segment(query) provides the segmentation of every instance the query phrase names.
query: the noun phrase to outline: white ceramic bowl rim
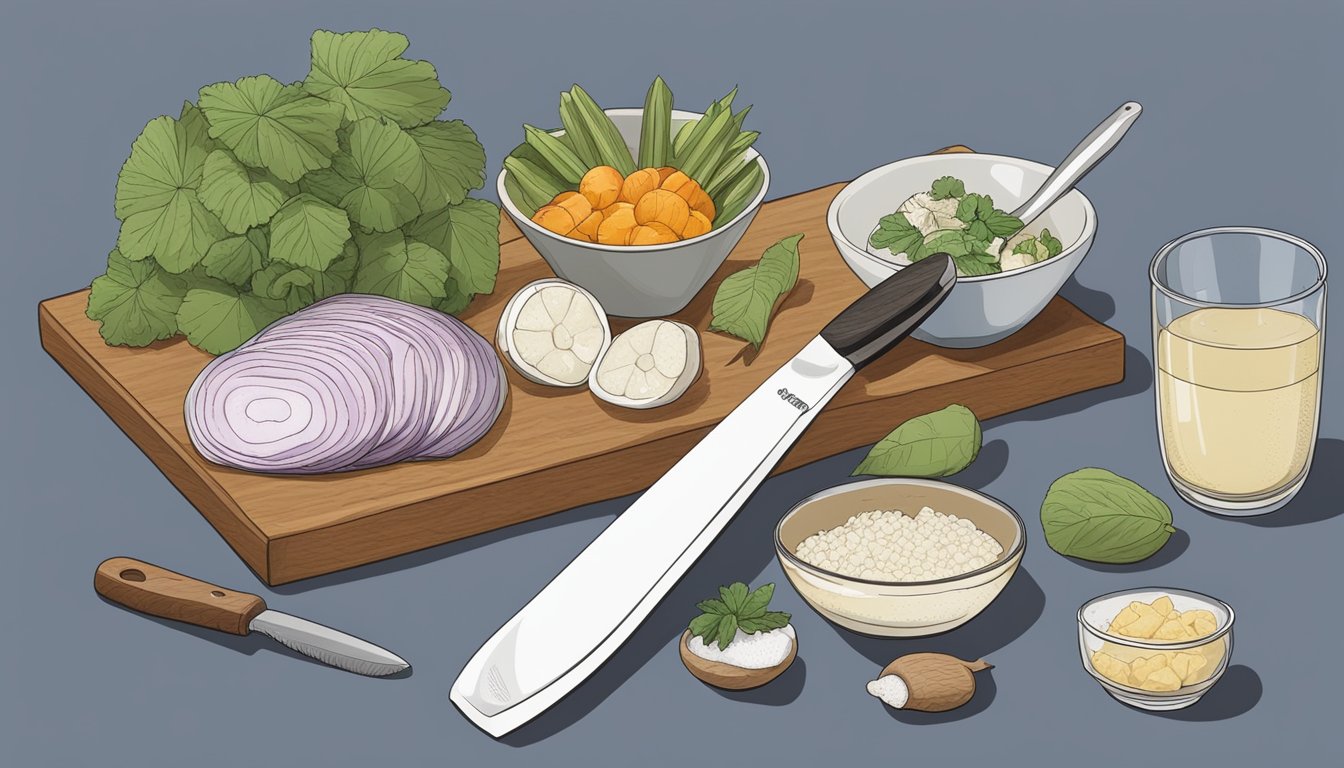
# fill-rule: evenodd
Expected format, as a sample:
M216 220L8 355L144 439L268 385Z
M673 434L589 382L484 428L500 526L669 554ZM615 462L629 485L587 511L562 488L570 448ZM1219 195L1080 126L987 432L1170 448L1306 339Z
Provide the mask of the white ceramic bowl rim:
M1160 248L1150 264L1150 282L1156 290L1186 305L1202 307L1218 307L1235 306L1239 308L1270 308L1300 301L1320 290L1326 284L1327 262L1318 248L1302 238L1280 231L1258 227L1224 226L1203 229L1191 232L1171 240ZM1230 305L1226 302L1208 302L1185 295L1168 287L1159 279L1158 270L1160 264L1178 247L1194 240L1218 234L1249 234L1282 241L1297 247L1312 256L1318 267L1318 277L1312 285L1299 292L1288 297L1261 302Z
M712 226L709 231L696 237L669 243L636 246L593 243L575 240L571 241L589 249L623 253L672 250L682 246L707 240L732 226L761 205L769 187L769 169L764 157L753 147L746 149L746 157L756 160L762 171L762 183L754 198L736 217L720 226ZM552 238L570 239L539 226L519 210L508 194L505 184L507 169L502 167L497 179L497 193L502 203L518 223ZM617 117L642 116L643 108L614 108L603 110L606 115ZM673 109L671 113L672 119L701 119L703 114ZM563 128L550 132L556 136L564 135Z
M1054 171L1054 167L1017 157L983 153L963 153L920 155L895 161L873 169L861 175L848 184L835 198L828 209L827 220L832 235L845 241L858 254L889 268L893 268L898 271L907 266L883 259L868 252L867 247L855 244L840 228L838 220L839 207L856 193L853 186L866 179L883 174L895 165L912 160L927 158L949 158L973 156L1006 162L1048 174ZM958 277L957 282L984 282L1007 278L1050 265L1064 258L1096 233L1097 221L1094 207L1083 192L1075 188L1083 203L1084 225L1078 237L1054 257L1026 266L990 275Z
M1024 551L1026 542L1024 521L1013 508L996 498L975 490L940 481L917 478L879 478L845 483L815 493L796 503L781 517L776 526L774 536L776 550L792 563L804 570L827 576L836 580L887 587L905 587L943 585L959 582L989 573L1010 562ZM798 510L815 500L848 490L874 485L898 485L902 484L947 489L965 494L1007 513L1015 524L1017 535L1013 546L993 562L975 570L938 579L919 581L894 581L869 579L842 574L825 569L802 559L783 545L781 538L782 527Z
M1211 596L1190 590L1166 587L1153 586L1120 590L1095 597L1083 604L1078 610L1077 617L1079 625L1092 634L1101 638L1113 640L1118 644L1151 650L1180 650L1204 646L1226 635L1231 629L1235 620L1235 612L1227 603ZM1093 605L1101 601L1131 595L1152 592L1161 592L1196 599L1219 607L1227 612L1227 621L1212 634L1195 640L1177 642L1156 642L1114 634L1099 628L1085 618L1085 612Z

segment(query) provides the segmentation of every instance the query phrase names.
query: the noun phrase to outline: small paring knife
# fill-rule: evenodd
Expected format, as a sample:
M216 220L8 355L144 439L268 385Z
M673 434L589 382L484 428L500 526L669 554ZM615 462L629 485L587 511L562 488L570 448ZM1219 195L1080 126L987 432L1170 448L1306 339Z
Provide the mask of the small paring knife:
M267 608L263 599L257 595L229 590L132 558L114 557L101 562L95 573L94 584L96 592L111 601L140 612L241 636L254 631L267 635L293 650L332 666L362 675L379 676L393 675L409 668L409 662L383 648L325 626Z

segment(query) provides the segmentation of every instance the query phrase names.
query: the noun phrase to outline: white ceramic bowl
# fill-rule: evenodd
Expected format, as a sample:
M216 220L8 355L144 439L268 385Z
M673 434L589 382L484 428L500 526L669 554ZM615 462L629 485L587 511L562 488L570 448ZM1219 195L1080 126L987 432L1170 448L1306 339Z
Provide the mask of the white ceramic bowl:
M763 173L761 188L748 206L732 220L698 237L667 244L644 246L616 246L571 240L533 223L510 198L505 186L507 170L500 171L496 190L505 209L535 249L559 277L579 285L595 295L608 314L633 318L663 317L681 310L695 297L741 239L759 209L769 187L769 171L763 157L752 148L746 154L757 161ZM609 109L604 112L610 116L633 155L637 155L643 109ZM676 110L672 112L672 135L682 124L701 118L700 114Z
M928 190L933 181L948 174L964 181L968 192L990 195L999 209L1012 211L1040 186L1054 169L1050 166L1007 156L965 153L920 156L902 160L871 170L844 187L829 206L827 221L833 241L851 270L871 288L899 270L902 264L879 257L895 258L886 250L868 249L868 239L882 217L893 212L910 196ZM1032 233L1046 227L1065 244L1060 255L1035 264L993 275L959 278L947 300L912 334L917 338L941 346L962 348L983 346L1005 338L1029 323L1053 298L1088 253L1096 231L1096 214L1089 200L1075 188L1027 227Z
M886 637L919 637L945 632L966 623L986 608L1001 592L1017 570L1025 549L1025 530L1022 520L1009 506L989 496L945 482L910 478L886 478L848 483L820 492L798 503L780 520L775 533L776 554L790 583L813 609L832 622L862 634ZM924 506L973 521L977 527L997 540L1004 550L995 562L970 572L933 581L907 582L878 581L842 575L801 560L794 552L806 537L843 524L853 515L876 510L899 510L912 517Z
M1078 611L1079 648L1084 668L1110 695L1125 704L1152 711L1168 711L1191 706L1220 679L1229 664L1233 647L1232 627L1236 616L1230 606L1215 598L1187 590L1164 588L1143 588L1119 591L1100 596L1084 604ZM1139 639L1108 633L1110 621L1133 601L1149 603L1163 596L1169 596L1176 611L1204 609L1214 614L1218 628L1213 634L1197 640L1178 643ZM1174 691L1151 691L1118 682L1099 673L1093 666L1092 655L1103 649L1127 662L1136 657L1149 657L1155 654L1178 652L1203 653L1218 657L1218 661L1199 673L1198 678Z

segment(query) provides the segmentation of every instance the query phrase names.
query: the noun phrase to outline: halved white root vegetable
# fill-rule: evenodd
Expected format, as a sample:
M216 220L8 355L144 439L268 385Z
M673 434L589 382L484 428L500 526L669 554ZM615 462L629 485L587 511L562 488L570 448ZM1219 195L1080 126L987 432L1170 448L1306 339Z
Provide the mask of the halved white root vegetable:
M590 372L611 341L611 334L604 311L594 296L582 288L558 278L548 278L528 283L513 296L503 310L496 336L497 347L520 374L532 381L551 386L570 387L581 386L587 381Z
M654 408L673 401L684 394L697 377L701 367L700 343L696 330L684 324L667 320L651 320L635 326L616 337L589 376L589 385L596 397L616 405L636 409Z

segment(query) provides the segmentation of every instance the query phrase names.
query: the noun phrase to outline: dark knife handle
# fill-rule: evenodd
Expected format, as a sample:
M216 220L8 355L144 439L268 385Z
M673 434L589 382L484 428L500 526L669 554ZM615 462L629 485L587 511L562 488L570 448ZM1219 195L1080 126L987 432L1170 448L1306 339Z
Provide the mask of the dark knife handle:
M248 635L251 620L267 608L264 600L256 595L228 590L132 558L114 557L101 562L95 573L94 584L96 592L109 600L144 613L238 635Z
M944 301L956 282L956 267L951 257L944 253L936 253L898 271L860 297L822 329L820 336L857 369L876 359L908 335Z

